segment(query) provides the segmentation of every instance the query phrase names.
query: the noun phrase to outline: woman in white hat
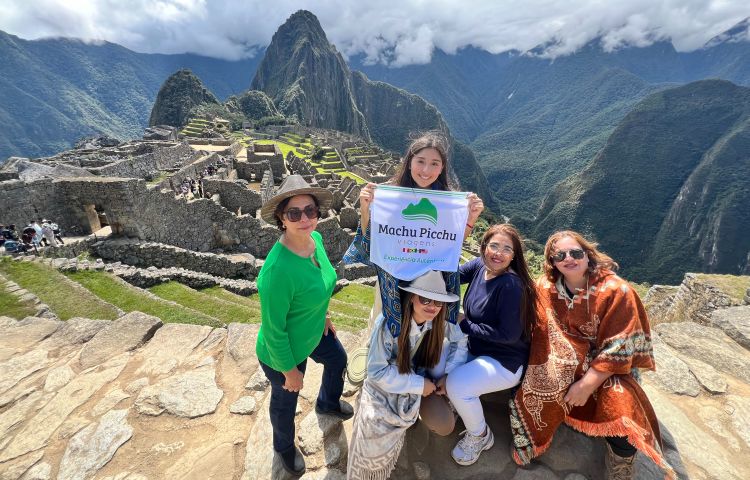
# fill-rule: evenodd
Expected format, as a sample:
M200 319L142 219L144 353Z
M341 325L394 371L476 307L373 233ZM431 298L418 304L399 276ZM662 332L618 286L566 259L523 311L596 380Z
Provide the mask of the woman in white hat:
M436 386L436 382L464 362L467 354L467 338L456 325L447 321L447 304L458 301L458 295L448 292L442 273L435 271L429 271L401 288L403 292L401 303L403 307L400 332L397 338L392 335L382 314L376 320L371 336L367 362L367 375L360 394L359 405L353 428L349 453L347 479L387 479L397 462L406 431L419 417L431 431L443 436L453 432L455 417L445 395L445 388Z
M294 443L295 432L294 419L298 395L303 386L303 379L308 356L324 366L323 378L316 404L316 412L348 419L354 414L351 405L340 400L343 389L343 372L347 362L346 352L336 336L335 328L327 315L328 306L336 281L336 273L325 252L321 235L315 231L321 211L328 210L332 201L332 194L325 189L311 186L299 175L290 175L285 180L277 193L262 206L261 215L263 219L278 226L283 233L268 254L257 280L261 306L261 324L256 343L256 354L272 388L269 413L273 430L273 448L281 458L283 468L293 475L302 475L305 471L304 459Z

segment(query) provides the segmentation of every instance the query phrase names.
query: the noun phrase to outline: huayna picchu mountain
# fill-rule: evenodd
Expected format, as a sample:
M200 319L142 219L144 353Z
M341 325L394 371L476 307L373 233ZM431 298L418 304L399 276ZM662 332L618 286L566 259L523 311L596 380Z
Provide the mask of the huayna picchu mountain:
M284 115L295 118L302 124L354 133L365 138L369 137L364 117L357 107L352 90L350 72L343 58L329 42L317 18L308 11L300 10L292 15L275 33L269 45L252 81L251 89L263 91L268 94Z
M168 77L160 89L150 115L149 126L160 125L168 125L176 127L181 127L187 124L191 111L196 107L207 104L217 104L221 103L190 70L182 69Z
M455 143L441 114L435 107L420 97L383 82L371 82L363 73L350 71L342 56L328 40L317 18L309 11L300 10L289 17L274 35L256 72L250 88L266 92L284 115L294 117L301 124L350 132L371 140L388 149L401 153L408 144L410 134L425 130L439 130L445 132L454 148L453 168L463 188L478 193L490 207L495 205L494 197L472 151Z
M644 281L666 283L679 281L685 271L697 271L742 274L750 274L750 98L750 89L721 80L705 80L655 93L641 101L623 120L608 139L605 146L588 167L562 181L543 201L534 236L541 239L558 228L572 228L592 233L620 263L629 277Z

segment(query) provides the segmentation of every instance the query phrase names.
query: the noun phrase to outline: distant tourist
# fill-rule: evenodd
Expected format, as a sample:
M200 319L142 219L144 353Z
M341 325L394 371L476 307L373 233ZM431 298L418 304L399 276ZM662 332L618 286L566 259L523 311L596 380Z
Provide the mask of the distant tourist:
M54 233L49 221L45 219L42 222L41 229L42 237L46 245L48 245L56 248L58 247L57 243L55 239Z
M32 242L35 247L38 247L41 243L43 237L42 234L42 229L40 223L36 220L32 219L29 224L29 227L33 228L35 233L32 239Z
M315 230L322 209L328 209L332 202L332 194L323 188L312 187L299 175L290 175L283 182L278 192L262 206L261 215L264 220L277 226L283 233L268 254L257 279L261 308L261 325L256 344L256 355L265 374L271 384L270 417L273 433L273 449L281 457L283 469L294 475L302 475L305 471L304 459L295 445L295 429L294 420L298 396L302 387L308 357L324 365L323 377L316 403L316 412L347 419L353 415L353 407L340 399L343 389L343 375L347 360L346 352L337 337L328 312L328 304L338 277L326 254L321 235Z
M439 133L427 133L412 141L407 150L399 169L389 183L396 186L437 190L451 190L448 177L447 139ZM372 328L376 318L382 313L390 323L399 324L401 308L398 287L398 280L370 261L370 207L375 197L377 185L369 182L360 192L360 223L353 241L344 257L344 263L364 263L375 267L378 275L375 300L370 316L369 327ZM484 208L482 200L472 192L469 196L469 217L464 232L464 239L470 234L475 223ZM445 272L444 275L448 291L458 295L460 288L458 272ZM452 323L456 322L458 311L458 304L451 304L448 309L448 320Z
M429 271L401 288L403 308L400 334L395 340L382 315L378 318L371 334L367 359L367 374L360 393L358 409L353 426L349 451L347 478L354 480L388 478L396 463L408 428L420 418L431 431L443 436L451 433L455 425L455 417L445 396L445 384L439 381L464 362L466 355L466 337L456 325L447 322L447 305L459 301L459 295L448 293L442 273L435 271Z
M7 240L16 240L19 238L17 233L15 224L9 224L2 232L2 236Z
M52 221L51 221L50 225L53 231L54 237L62 246L64 242L62 238L62 232L59 226L56 222Z
M635 450L640 450L671 475L675 474L658 449L661 442L658 421L649 400L632 373L634 369L655 369L648 317L639 297L630 285L614 273L618 266L614 260L597 249L597 245L574 231L561 231L553 234L547 241L545 248L544 276L537 284L539 300L538 320L533 329L528 368L520 388L510 403L510 420L514 438L513 458L519 464L526 464L547 450L558 427L563 423L587 435L606 438L607 452L605 462L608 479L632 479Z
M477 461L482 451L487 450L494 445L494 436L486 422L479 396L489 393L509 389L519 385L528 360L531 329L536 319L536 291L524 257L524 248L518 231L510 224L493 225L482 238L479 257L459 267L461 284L469 284L464 297L464 317L459 316L459 327L468 337L468 362L456 368L447 378L447 395L464 424L466 432L452 451L452 457L459 465L471 465Z

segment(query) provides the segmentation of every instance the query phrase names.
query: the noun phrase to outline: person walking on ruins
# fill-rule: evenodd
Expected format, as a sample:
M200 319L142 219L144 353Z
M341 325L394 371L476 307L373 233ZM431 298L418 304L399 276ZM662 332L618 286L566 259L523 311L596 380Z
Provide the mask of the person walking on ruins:
M42 237L46 245L48 245L56 248L58 247L57 243L55 239L54 233L49 221L44 219L41 226Z
M441 272L431 270L401 288L403 309L400 335L395 340L382 314L377 319L371 335L367 357L367 375L361 390L358 407L353 426L349 451L347 478L353 480L386 479L394 468L404 441L406 430L420 418L431 431L443 436L450 434L455 427L455 417L445 396L445 384L440 382L466 360L467 338L456 325L447 322L447 305L458 301L460 296L448 292Z
M353 417L353 407L340 399L343 389L343 374L347 361L347 355L336 335L336 331L327 311L331 295L337 279L336 273L325 252L321 235L315 231L321 211L330 208L333 196L328 190L311 186L299 175L290 175L284 180L277 193L261 207L261 218L277 226L283 233L270 251L257 278L261 309L261 324L256 343L256 353L263 371L271 384L270 417L273 430L273 449L280 456L283 469L294 475L302 475L305 471L305 461L294 442L295 434L294 420L298 396L302 386L308 357L324 365L323 377L316 403L316 412L344 419Z
M484 394L510 389L519 384L528 360L531 329L536 320L536 291L524 257L524 247L518 232L510 223L491 226L481 239L480 257L459 266L461 284L469 284L464 297L464 315L459 317L459 327L468 337L469 356L466 363L458 367L447 377L446 386L448 397L463 421L466 432L452 451L452 457L459 465L470 465L476 462L482 452L494 446L494 435L487 424L479 397Z
M448 177L447 139L439 133L429 132L412 141L407 150L399 169L389 183L402 187L438 190L452 190ZM381 312L392 323L399 324L401 308L398 287L398 280L370 261L370 207L375 197L377 185L369 182L360 192L360 222L354 239L344 256L344 263L362 263L373 266L377 272L376 294L368 325L371 330L375 320ZM469 193L469 216L464 232L464 239L470 234L476 221L484 208L482 200L475 193ZM451 293L458 294L460 290L459 277L457 272L444 272L447 288ZM456 323L458 312L458 304L450 304L448 310L448 320L452 323Z
M655 412L633 373L642 368L651 370L655 368L648 317L638 295L629 284L614 273L618 266L614 260L597 249L597 245L574 231L555 232L547 241L544 250L544 276L537 281L538 320L533 329L528 367L520 388L510 402L510 421L513 434L513 459L522 466L547 450L558 427L564 423L585 434L604 438L606 442L606 479L632 479L634 472L634 455L638 449L666 471L668 477L675 478L675 473L660 452L660 431Z
M53 231L54 237L61 245L64 245L64 242L62 238L61 230L59 226L56 222L52 221L51 220L50 225Z

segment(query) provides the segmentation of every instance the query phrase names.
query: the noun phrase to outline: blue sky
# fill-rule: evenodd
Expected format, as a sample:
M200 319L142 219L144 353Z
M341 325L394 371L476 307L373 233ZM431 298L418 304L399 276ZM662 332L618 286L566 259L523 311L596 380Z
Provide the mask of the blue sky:
M397 66L428 62L434 47L451 53L470 45L496 53L509 50L525 51L541 44L549 45L547 54L552 57L569 53L595 38L600 38L605 49L615 49L627 45L647 45L657 40L671 40L679 51L698 49L708 40L750 16L750 3L746 0L507 0L489 1L389 0L353 2L348 0L324 1L186 0L0 0L0 30L29 39L48 37L74 37L92 41L110 41L140 52L177 53L190 52L227 59L236 59L255 55L258 47L267 45L278 26L299 9L308 9L318 17L330 40L346 56L364 54L368 60Z

